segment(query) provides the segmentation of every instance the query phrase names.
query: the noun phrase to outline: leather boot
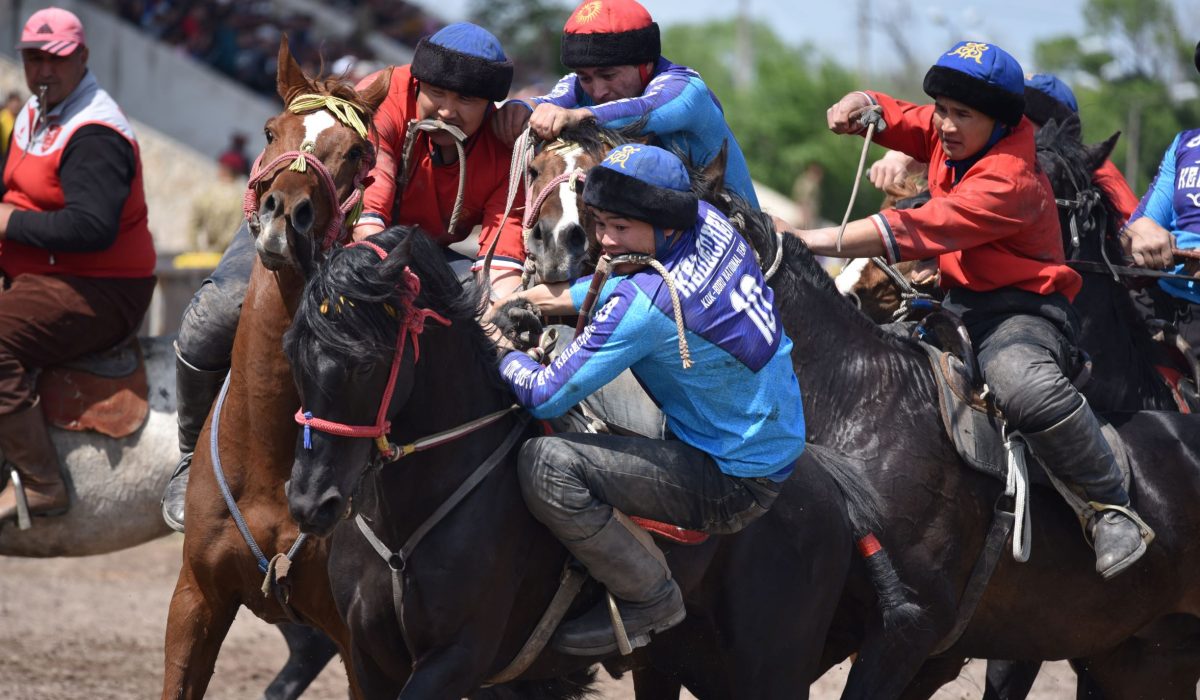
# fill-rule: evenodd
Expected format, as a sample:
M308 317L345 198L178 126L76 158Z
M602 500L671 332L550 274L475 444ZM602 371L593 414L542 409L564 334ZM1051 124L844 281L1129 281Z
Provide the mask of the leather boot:
M61 473L57 452L49 436L40 404L35 405L11 414L0 416L0 445L7 463L6 467L14 469L18 473L30 514L36 516L50 516L65 513L69 507L69 495ZM11 481L0 494L0 522L18 519L17 485Z
M681 593L661 552L647 533L615 510L613 517L595 534L583 540L563 543L616 600L616 606L632 649L649 644L650 634L667 630L682 621L686 615ZM560 625L552 641L554 648L568 654L587 656L599 656L617 651L618 642L607 598L583 615Z
M1101 430L1100 423L1084 401L1076 410L1052 427L1036 433L1022 433L1035 454L1058 478L1083 490L1087 500L1097 504L1114 505L1129 509L1130 499L1124 487L1121 474L1112 451ZM1153 535L1147 525L1145 533L1134 520L1118 510L1107 510L1093 517L1089 525L1097 558L1096 569L1104 578L1111 578L1127 568L1141 557Z
M162 515L165 522L176 532L184 532L184 511L189 469L199 436L213 404L228 373L227 369L213 371L203 370L195 367L182 358L176 345L176 364L178 435L181 457L165 490L162 505Z

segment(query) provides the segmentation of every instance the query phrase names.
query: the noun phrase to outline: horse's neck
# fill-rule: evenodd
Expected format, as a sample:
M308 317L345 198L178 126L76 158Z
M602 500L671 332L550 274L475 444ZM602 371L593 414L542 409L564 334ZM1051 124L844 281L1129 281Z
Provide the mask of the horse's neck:
M283 335L290 326L304 285L302 274L289 267L272 273L255 260L242 308L232 353L230 386L222 418L227 431L242 432L253 437L251 444L260 446L269 463L285 478L290 469L297 427L293 415L300 402L283 348Z
M835 291L804 279L785 265L772 285L776 291L776 303L783 325L794 345L792 356L804 401L807 434L810 441L831 446L854 447L863 437L857 426L882 410L907 402L917 406L929 404L930 416L936 413L935 398L928 364L919 349L907 347L888 337ZM814 268L808 275L824 273ZM803 264L816 266L815 261Z
M480 359L472 334L478 329L463 327L441 327L431 322L420 338L420 359L415 369L411 393L406 403L392 419L392 439L398 443L406 443L458 427L470 421L511 405L514 398L496 382L496 367L490 358ZM514 418L507 418L429 451L414 454L391 467L385 467L381 485L387 491L379 501L379 507L398 536L405 536L414 529L470 475L500 443L513 425ZM455 321L461 325L475 321Z

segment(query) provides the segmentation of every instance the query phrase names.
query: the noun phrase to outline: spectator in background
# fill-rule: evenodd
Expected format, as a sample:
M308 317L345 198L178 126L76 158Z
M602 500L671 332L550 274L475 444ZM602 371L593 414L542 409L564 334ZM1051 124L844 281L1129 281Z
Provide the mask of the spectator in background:
M243 177L249 177L251 163L245 150L247 142L247 136L239 131L232 134L230 144L218 158L218 163L236 175ZM237 228L236 224L230 228L231 232Z
M17 48L21 53L27 85L34 94L18 116L3 167L0 210L0 269L3 273L3 291L0 295L0 448L22 478L0 493L0 522L17 517L17 491L22 490L31 514L50 515L67 510L69 498L55 449L46 429L33 376L36 371L117 344L137 330L154 292L155 251L148 226L141 161L136 136L120 109L87 68L88 54L83 26L76 15L56 7L35 12L24 26Z
M8 93L2 109L0 109L0 155L6 154L9 147L9 142L16 119L21 109L23 101L19 93L15 91Z
M244 218L243 201L246 185L245 174L232 167L223 158L218 164L218 177L204 187L193 199L189 222L189 247L190 251L222 252L228 247Z

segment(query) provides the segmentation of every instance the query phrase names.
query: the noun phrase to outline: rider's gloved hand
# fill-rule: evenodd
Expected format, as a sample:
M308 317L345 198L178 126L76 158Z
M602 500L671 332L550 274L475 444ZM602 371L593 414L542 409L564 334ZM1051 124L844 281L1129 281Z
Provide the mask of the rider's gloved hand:
M853 92L848 94L827 110L827 123L830 130L838 134L854 134L862 132L865 127L860 123L859 118L866 110L873 106L871 99L864 92Z
M911 173L916 160L910 156L898 151L889 151L886 155L871 165L868 172L869 181L880 190L885 190L889 187L898 187L903 185L906 178Z
M556 139L563 129L577 125L585 120L595 118L589 109L583 108L568 109L547 103L541 103L535 108L529 120L529 125L532 131L540 138L544 140Z
M519 100L509 100L498 109L492 121L492 128L495 135L507 145L512 145L530 120L532 111L529 105Z
M1172 249L1174 242L1172 234L1148 217L1141 217L1129 223L1122 231L1121 242L1127 255L1131 257L1136 266L1157 270L1163 270L1174 265Z

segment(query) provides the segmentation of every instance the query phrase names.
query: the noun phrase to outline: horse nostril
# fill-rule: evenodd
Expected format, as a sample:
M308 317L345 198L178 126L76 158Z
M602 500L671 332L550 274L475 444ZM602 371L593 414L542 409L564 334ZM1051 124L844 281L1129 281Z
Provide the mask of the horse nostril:
M582 226L577 225L572 227L568 233L568 241L570 245L581 248L586 245L586 234Z
M310 199L306 197L299 202L292 208L291 217L292 224L298 233L302 234L307 234L312 227L315 220L315 214L313 206Z
M282 213L282 198L271 192L264 200L262 206L263 211L273 216L277 216Z

